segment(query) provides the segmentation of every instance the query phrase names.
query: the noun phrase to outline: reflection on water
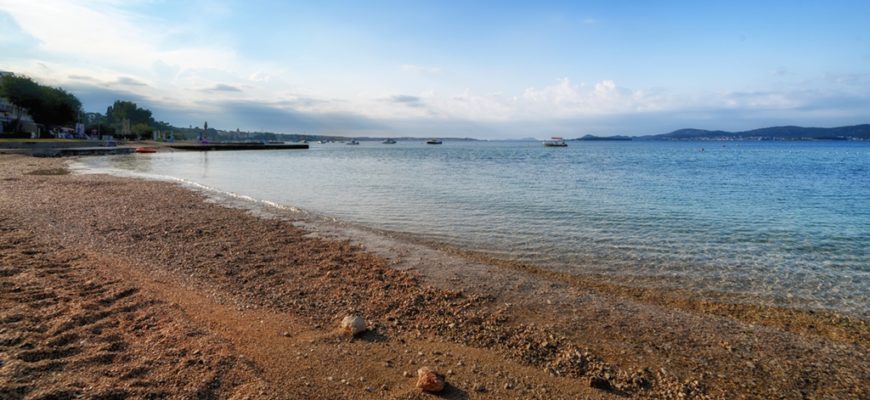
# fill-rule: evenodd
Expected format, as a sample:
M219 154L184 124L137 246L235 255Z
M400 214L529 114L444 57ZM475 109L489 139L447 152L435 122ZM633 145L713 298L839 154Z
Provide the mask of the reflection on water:
M165 153L84 159L89 168L182 178L223 190L294 206L382 229L405 232L456 246L580 274L602 274L626 282L756 294L787 304L867 313L870 279L870 185L870 143L670 143L666 142L572 143L568 148L554 149L530 142L446 142L441 147L408 142L391 145L365 142L359 146L317 145L306 151L214 152Z

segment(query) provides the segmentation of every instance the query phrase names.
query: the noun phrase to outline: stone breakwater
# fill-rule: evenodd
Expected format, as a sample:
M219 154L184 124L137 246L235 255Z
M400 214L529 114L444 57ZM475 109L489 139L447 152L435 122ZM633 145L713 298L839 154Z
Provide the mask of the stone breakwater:
M299 227L290 217L264 219L243 210L206 202L204 196L172 184L103 176L67 175L63 161L4 156L0 160L0 204L6 212L0 221L4 249L0 274L0 395L21 397L94 395L147 396L159 392L169 396L223 398L411 398L421 397L413 372L425 367L444 375L443 397L530 398L645 398L814 397L859 398L868 396L867 323L846 318L843 330L823 331L827 316L803 316L800 329L785 328L783 310L759 310L753 315L722 312L722 308L670 304L691 304L690 295L681 300L655 301L649 294L561 280L533 271L494 265L388 241L381 249ZM365 329L350 337L337 328L347 315L364 317Z

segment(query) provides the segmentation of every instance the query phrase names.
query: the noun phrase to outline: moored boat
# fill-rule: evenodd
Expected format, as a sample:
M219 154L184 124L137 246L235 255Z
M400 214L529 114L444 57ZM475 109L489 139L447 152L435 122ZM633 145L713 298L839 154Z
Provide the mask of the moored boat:
M548 140L544 141L544 146L551 147L567 147L567 143L566 142L562 137L555 136Z
M442 144L442 141L439 139L430 139L426 141L426 145L427 144L439 145Z
M381 143L386 144L396 144L397 142L395 140L388 138Z
M355 140L352 140L346 143L348 145L358 145L360 144L359 141L358 141L354 139Z
M139 147L134 151L137 153L155 153L159 150L155 147Z

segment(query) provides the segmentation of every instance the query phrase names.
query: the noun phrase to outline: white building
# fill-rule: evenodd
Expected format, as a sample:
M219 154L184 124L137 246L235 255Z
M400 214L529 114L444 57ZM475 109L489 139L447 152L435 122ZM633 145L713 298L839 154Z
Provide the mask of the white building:
M13 121L19 118L21 125L21 129L25 132L33 134L38 134L38 127L29 114L26 109L23 109L12 104L6 98L0 97L0 132L4 133L8 131L10 132L15 128L11 126ZM5 71L0 71L0 77L2 77L12 73Z

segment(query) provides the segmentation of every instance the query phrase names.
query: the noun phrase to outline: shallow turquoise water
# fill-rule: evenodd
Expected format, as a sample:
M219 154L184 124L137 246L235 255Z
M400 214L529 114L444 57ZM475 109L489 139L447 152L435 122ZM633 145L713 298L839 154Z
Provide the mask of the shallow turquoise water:
M456 246L579 274L603 274L619 282L710 290L758 296L755 300L799 307L827 308L868 316L870 309L870 142L572 142L568 148L546 148L535 142L445 142L441 147L403 141L395 145L363 142L360 146L314 144L308 151L170 153L83 159L88 168L177 177L227 191L297 207L376 228L409 233Z

